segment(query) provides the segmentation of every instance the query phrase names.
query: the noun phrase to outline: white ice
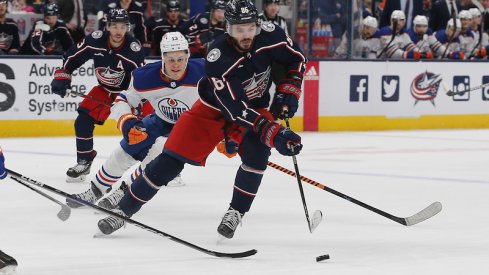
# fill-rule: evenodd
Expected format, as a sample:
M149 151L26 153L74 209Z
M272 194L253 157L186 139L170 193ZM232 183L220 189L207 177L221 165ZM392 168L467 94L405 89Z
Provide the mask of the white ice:
M211 155L205 168L187 166L182 175L187 185L179 188L164 188L132 218L202 247L225 252L237 252L257 248L257 255L242 259L225 259L212 257L131 225L105 238L93 238L98 220L105 217L89 209L74 210L69 220L64 223L56 218L59 206L10 179L0 182L0 249L14 256L20 262L16 274L54 275L123 274L359 274L489 274L489 130L442 130L438 131L413 131L302 133L304 148L298 159L300 174L396 216L407 217L438 200L444 207L441 213L421 223L408 228L307 183L303 183L309 214L318 209L324 213L323 221L313 234L309 233L296 179L270 167L266 172L260 190L251 210L245 217L234 238L217 244L216 228L231 199L234 177L240 161L236 158L230 160L216 152ZM30 138L0 139L6 158L7 168L70 193L84 191L88 184L65 184L65 171L75 163L75 139L71 138ZM92 168L94 174L118 142L119 137L95 137L95 148L99 153ZM273 151L271 161L293 170L292 159ZM328 253L332 259L317 263L314 257Z

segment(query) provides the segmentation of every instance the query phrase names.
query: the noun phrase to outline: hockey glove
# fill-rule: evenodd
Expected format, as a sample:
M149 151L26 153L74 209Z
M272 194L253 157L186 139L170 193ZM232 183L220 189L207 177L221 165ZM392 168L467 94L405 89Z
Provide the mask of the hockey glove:
M421 53L419 51L415 50L411 50L403 53L403 58L406 59L420 59L421 55Z
M420 54L420 58L423 59L432 59L433 57L433 55L431 51L427 51L425 52L421 52Z
M451 51L448 55L448 56L450 59L463 60L464 58L464 52L462 51Z
M63 51L53 48L47 48L44 50L44 54L47 55L63 55L64 53Z
M272 122L263 116L259 116L255 123L254 130L260 137L260 141L269 147L274 148L281 154L284 155L291 156L299 154L302 148L301 137L292 131L283 127L279 123Z
M487 51L485 47L480 47L482 48L477 48L474 53L475 57L478 58L483 58L487 56Z
M239 145L235 142L231 140L226 141L226 140L223 139L216 147L217 151L220 153L224 154L226 157L231 158L235 156L238 153Z
M271 112L275 118L285 119L284 113L287 111L290 118L293 117L298 108L298 102L300 98L302 92L301 88L302 80L302 74L299 72L289 72L284 80L278 83L274 97L271 107Z
M51 83L51 89L54 94L57 94L62 97L62 98L66 96L66 92L71 86L71 74L67 71L63 69L57 69L54 73L54 78L52 82Z
M122 133L124 138L127 140L129 145L133 145L141 142L145 140L148 136L145 129L142 121L138 119L133 114L128 114L123 116L119 119L118 126Z
M2 149L0 147L0 179L4 179L7 175L7 173L5 169L4 163L5 159L3 155Z

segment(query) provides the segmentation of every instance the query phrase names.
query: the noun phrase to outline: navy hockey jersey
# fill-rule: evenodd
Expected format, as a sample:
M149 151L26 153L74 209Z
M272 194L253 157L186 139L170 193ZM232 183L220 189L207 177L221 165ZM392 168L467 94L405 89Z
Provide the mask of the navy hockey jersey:
M188 20L182 27L182 33L188 37L189 43L189 47L194 47L195 41L195 37L200 34L200 39L203 44L210 43L216 39L219 36L225 32L225 22L220 22L214 25L211 21L209 12L205 12L196 15Z
M67 51L74 43L70 33L64 22L60 20L57 21L56 25L52 28L41 20L36 22L35 26L30 38L30 43L32 51L37 54L41 55L50 54L54 51L61 53Z
M232 44L232 39L227 33L217 38L207 53L205 66L208 81L201 81L199 85L199 94L203 103L220 111L227 119L247 128L252 128L259 114L255 109L268 107L271 96L269 90L272 82L271 77L271 65L275 62L282 64L287 71L297 71L303 73L305 70L306 58L297 45L290 37L286 36L284 30L270 22L263 22L260 34L256 36L251 49L245 53L239 53Z
M161 18L156 20L155 20L153 29L152 30L152 43L153 55L159 56L161 55L160 42L164 34L168 33L169 32L174 32L178 31L181 32L181 29L184 23L183 20L179 20L177 24L173 24L168 21L167 19Z
M15 50L19 51L20 49L19 31L16 22L9 18L6 18L4 22L0 22L0 55L4 54L8 54L10 50Z
M124 43L119 47L114 49L110 45L108 31L96 31L91 34L86 36L84 40L78 44L70 48L63 57L64 61L63 68L71 73L90 59L93 59L95 70L95 74L100 85L113 92L119 92L128 88L131 77L131 73L134 69L144 65L144 55L140 43L132 36L126 33Z

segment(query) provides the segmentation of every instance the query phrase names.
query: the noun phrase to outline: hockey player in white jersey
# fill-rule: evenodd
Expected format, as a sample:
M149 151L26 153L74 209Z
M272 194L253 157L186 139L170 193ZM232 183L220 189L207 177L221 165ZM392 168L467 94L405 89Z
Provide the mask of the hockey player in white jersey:
M384 57L392 59L418 59L421 57L419 51L411 40L409 36L405 30L405 23L406 17L403 11L399 10L394 10L391 15L391 24L380 29L374 36L375 38L380 39L381 49L378 57Z
M101 199L117 181L123 176L124 172L139 161L142 161L141 165L135 173L135 177L148 163L161 153L164 142L163 137L167 137L180 115L191 107L198 98L197 86L198 82L204 75L204 61L200 59L189 60L189 47L186 39L180 32L169 32L164 35L160 44L162 55L162 61L148 64L134 71L129 89L119 94L112 106L111 111L117 121L117 126L125 137L121 140L120 145L103 165L91 182L88 190L71 196L93 203L100 200L99 205L108 209L112 209L122 197L126 188L124 183L107 198ZM131 111L144 100L149 101L155 112L141 120ZM76 208L83 205L67 199L68 206Z
M413 20L413 28L407 30L408 35L409 35L411 40L416 46L420 52L420 59L429 59L433 58L433 54L430 47L436 43L436 39L433 35L432 30L428 26L428 18L423 15L417 15Z
M377 54L380 50L380 39L373 39L373 37L376 32L378 27L378 23L377 19L371 16L367 16L362 20L362 24L360 28L359 38L354 39L352 43L352 58L360 58L375 59ZM346 32L342 35L342 39L339 46L336 48L334 57L339 58L347 58L348 40Z
M460 19L449 19L447 24L446 29L437 31L434 35L437 41L433 44L431 48L436 58L440 58L441 59L446 58L458 60L460 59L464 59L465 55L463 51L461 51L460 46L459 36L461 28L461 23Z
M461 29L459 38L460 42L460 50L464 52L464 55L468 58L471 54L476 41L474 35L471 28L473 19L471 12L467 10L463 10L459 12L459 18L461 22Z
M471 29L474 35L474 46L470 57L481 58L486 57L487 53L486 48L489 44L489 35L485 32L480 30L484 30L482 23L482 16L481 11L477 8L472 8L468 10L472 15L473 18L472 21Z

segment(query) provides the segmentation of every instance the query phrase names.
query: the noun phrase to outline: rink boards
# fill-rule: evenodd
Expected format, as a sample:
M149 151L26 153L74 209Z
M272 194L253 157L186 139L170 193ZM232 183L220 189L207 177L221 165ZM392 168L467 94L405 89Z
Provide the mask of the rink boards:
M489 89L484 88L462 95L446 96L446 90L462 91L489 82L489 73L484 62L439 62L330 61L310 61L306 71L304 85L304 91L298 112L291 122L294 130L319 131L370 130L406 129L465 128L489 128L488 106L489 102ZM82 98L72 96L63 98L51 93L50 84L54 70L63 64L61 59L32 59L19 58L9 59L2 58L0 64L0 137L27 136L53 136L74 135L73 122L77 115L76 109ZM95 73L90 61L73 74L72 88L83 93L88 92L96 84ZM118 134L114 121L109 119L103 127L96 127L96 135L111 135Z

